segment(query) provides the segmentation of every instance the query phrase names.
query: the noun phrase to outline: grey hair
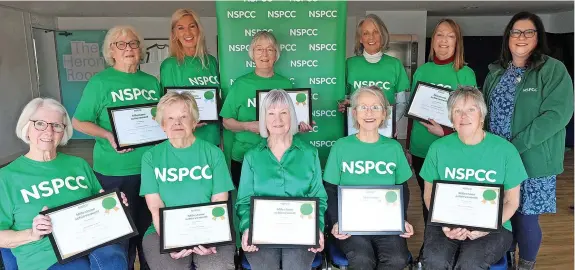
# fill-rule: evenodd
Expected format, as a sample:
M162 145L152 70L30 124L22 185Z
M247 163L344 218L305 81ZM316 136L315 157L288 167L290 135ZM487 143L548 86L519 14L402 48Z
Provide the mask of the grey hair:
M59 102L53 99L49 98L34 98L24 107L18 119L15 132L16 132L17 137L27 144L31 143L30 142L28 136L28 132L31 124L32 116L36 113L38 109L42 107L51 109L61 113L62 115L62 122L65 126L64 133L59 145L66 145L73 133L73 129L69 115L67 111L63 105Z
M466 100L471 99L479 109L481 114L481 121L484 122L487 114L487 107L482 93L476 87L470 86L459 86L455 91L451 92L447 102L448 110L448 115L449 119L453 124L453 116L452 111L455 105L461 100Z
M134 27L127 25L122 25L118 26L115 26L108 30L103 43L103 50L102 54L106 62L109 66L115 66L115 60L112 56L112 50L111 48L113 44L119 36L124 36L131 33L135 36L140 43L138 50L140 51L140 60L144 59L143 58L144 52L143 45L144 47L143 41L144 41L141 35L136 31Z
M359 21L356 28L355 42L354 51L355 55L363 55L364 46L360 43L362 34L361 29L364 22L371 21L375 24L377 28L380 33L381 38L380 43L382 46L380 49L381 52L385 52L388 48L390 40L390 35L388 30L385 24L382 19L378 16L374 14L368 14L366 17Z
M259 128L260 134L263 138L267 138L269 135L266 124L267 112L268 109L276 105L287 105L291 119L290 124L289 134L294 135L298 132L298 121L294 106L291 98L285 90L281 89L275 89L270 91L269 91L263 99L261 105L259 105Z
M258 32L253 36L248 51L249 56L251 60L254 60L254 53L255 45L261 40L266 40L270 41L273 45L276 51L276 61L279 60L280 56L280 50L278 42L273 33L268 31L263 30Z
M159 101L157 106L157 110L156 114L155 119L162 127L163 125L163 118L164 108L168 107L177 102L183 102L187 107L191 116L192 120L195 124L199 122L199 112L197 104L195 98L191 93L187 92L168 91Z
M379 128L386 127L388 118L389 119L391 113L387 111L390 105L387 99L383 93L382 89L374 85L367 87L362 87L355 91L350 98L351 102L351 109L356 110L358 103L359 96L364 93L372 94L377 97L381 105L383 106L386 113L384 120L380 123ZM353 116L353 124L354 128L359 129L359 124L357 120L356 113Z

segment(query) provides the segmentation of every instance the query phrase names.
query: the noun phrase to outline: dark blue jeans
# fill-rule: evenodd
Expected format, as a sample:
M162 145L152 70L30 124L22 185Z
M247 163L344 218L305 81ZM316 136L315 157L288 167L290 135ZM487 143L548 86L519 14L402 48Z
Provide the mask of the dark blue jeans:
M145 232L152 223L151 215L144 198L139 196L141 180L140 175L120 176L106 176L96 172L95 173L103 189L107 191L116 188L123 192L128 200L130 213L133 220L140 235L131 238L127 244L128 256L128 269L133 270L136 256L136 250L138 256L141 270L149 269L144 256L144 252L142 246L142 239Z
M513 237L512 233L503 227L499 230L488 234L480 238L473 240L467 239L463 241L449 239L439 226L427 226L425 230L424 241L423 257L422 261L423 269L430 270L443 270L447 269L464 270L487 270L493 264L499 261L510 247Z
M350 269L359 270L371 270L375 269L382 270L399 270L403 269L407 266L409 259L409 251L407 245L406 239L400 237L396 235L385 235L369 236L355 235L343 240L335 240L337 245L346 256L348 260Z
M5 248L0 248L0 252L5 270L18 270L18 268L16 258L9 249Z

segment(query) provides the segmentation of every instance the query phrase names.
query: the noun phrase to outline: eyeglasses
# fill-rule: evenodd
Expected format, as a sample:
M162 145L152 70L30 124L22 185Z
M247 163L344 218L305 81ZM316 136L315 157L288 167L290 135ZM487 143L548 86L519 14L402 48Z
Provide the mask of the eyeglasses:
M39 131L44 131L47 129L48 125L51 125L54 132L60 133L65 131L66 125L61 123L49 123L45 121L41 120L29 120L34 123L34 128Z
M477 111L477 109L473 107L466 110L456 109L453 112L454 116L462 117L464 115L468 117Z
M130 48L135 49L139 48L140 44L140 41L136 40L135 40L128 42L120 41L112 43L113 44L120 50L125 50L129 44Z
M276 52L276 50L272 48L257 48L254 50L257 55L263 55L264 52L268 52L266 53L270 55L272 54L275 54Z
M367 111L368 109L375 112L379 112L383 110L383 106L381 105L374 105L370 106L364 105L358 105L360 106L356 106L356 110L362 112Z
M538 30L532 29L528 29L524 31L522 31L517 29L514 29L510 30L510 36L514 38L518 38L523 34L525 38L530 38L534 37L537 31Z

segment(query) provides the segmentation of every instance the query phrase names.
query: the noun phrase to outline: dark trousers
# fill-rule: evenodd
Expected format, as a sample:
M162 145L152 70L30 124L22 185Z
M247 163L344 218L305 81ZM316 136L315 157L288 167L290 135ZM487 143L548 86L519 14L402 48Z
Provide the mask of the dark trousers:
M139 234L129 240L128 247L128 269L133 270L136 257L136 250L138 255L141 270L149 269L145 259L142 244L143 235L152 222L151 214L148 208L144 198L139 196L140 186L141 180L140 175L120 176L106 176L95 172L96 175L103 189L107 191L116 188L123 192L128 200L130 214L135 224Z
M510 250L515 251L517 244L519 247L519 257L524 260L533 262L536 261L537 256L542 240L542 231L539 222L539 215L524 215L518 212L517 211L511 219L511 221L513 230L514 240Z
M355 235L343 240L334 240L340 249L346 256L348 260L350 269L359 270L371 270L375 269L380 270L399 270L403 269L408 265L409 259L409 251L407 245L406 239L400 237L396 235L383 235L369 236Z
M241 176L242 164L243 163L233 160L231 160L231 166L230 170L231 172L231 176L233 183L236 188L236 191L239 187L239 184Z
M501 229L474 240L467 239L462 241L449 239L444 233L441 227L437 226L427 226L425 230L423 257L422 261L423 269L430 270L443 270L447 269L464 270L488 270L491 265L499 261L505 254L511 244L513 237L511 232L502 227Z

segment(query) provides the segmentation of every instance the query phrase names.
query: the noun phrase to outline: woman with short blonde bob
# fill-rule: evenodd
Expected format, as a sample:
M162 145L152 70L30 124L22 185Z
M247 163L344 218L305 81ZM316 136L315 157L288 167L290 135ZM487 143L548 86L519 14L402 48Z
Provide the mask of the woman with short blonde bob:
M336 239L335 243L346 255L351 269L403 269L407 266L410 255L405 238L410 238L413 234L413 227L405 220L405 233L401 235L386 235L368 236L343 234L339 232L338 215L338 186L375 186L404 185L404 189L407 189L406 182L413 174L404 154L401 144L397 141L379 134L378 129L386 124L386 120L389 116L387 109L389 105L387 100L379 88L373 86L358 89L351 97L351 107L353 111L354 126L359 132L337 140L330 151L324 174L325 187L329 197L328 202L328 218L333 226L331 232ZM348 165L361 161L370 161L387 164L388 170L368 170L364 173L357 174L344 168ZM403 197L405 205L407 199Z
M457 226L443 227L428 225L425 230L423 255L422 260L423 269L436 270L444 269L471 270L487 269L502 258L510 246L513 238L510 219L519 206L520 184L528 177L517 150L509 141L483 130L487 109L482 93L476 87L460 87L449 97L447 105L450 119L456 132L434 142L430 148L420 173L421 177L425 180L424 199L425 206L429 209L432 195L433 181L438 180L479 184L485 183L502 185L504 190L502 212L502 226L492 233L478 230L470 230ZM456 168L470 172L463 179L458 175L449 173ZM481 172L489 172L485 174L475 173Z
M195 136L194 131L199 119L198 108L194 97L188 93L169 92L160 99L157 109L156 120L167 135L168 139L144 153L142 160L142 180L140 195L145 197L153 221L146 232L143 242L144 251L151 270L190 269L193 262L197 270L223 270L234 269L234 261L235 245L230 245L215 247L205 247L200 245L191 249L186 249L168 254L160 254L160 208L215 202L223 202L228 200L228 191L232 190L233 186L222 151L216 146L202 139ZM165 180L170 177L165 173L169 169L181 172L188 170L188 176L177 179L179 181ZM190 170L195 167L202 168L201 173Z
M160 80L162 87L181 87L185 86L212 87L220 88L218 65L216 58L208 53L205 41L204 30L199 17L192 9L178 9L172 15L171 22L170 45L170 57L163 61L160 68ZM196 126L195 136L216 145L220 145L220 135L219 124L215 123L208 124L199 122Z
M95 195L103 191L89 164L83 159L57 152L58 146L65 145L72 136L73 130L69 116L65 108L58 102L52 99L35 98L25 106L17 122L16 136L29 145L29 151L0 170L0 248L10 248L17 261L17 269L48 269L52 270L75 269L85 270L92 269L128 269L125 248L119 244L112 244L93 250L88 256L84 256L64 264L60 264L47 236L52 232L52 223L49 217L38 213L44 210L56 207ZM123 203L128 205L124 197Z
M158 102L162 91L157 79L153 76L138 70L138 66L142 56L142 38L132 26L115 26L107 32L103 45L103 56L110 67L96 74L88 81L76 110L72 123L75 129L85 134L95 137L96 142L94 147L93 160L93 168L103 188L107 190L118 188L125 193L131 204L130 211L138 231L145 231L151 220L143 199L138 196L140 184L141 158L144 152L151 148L151 146L141 147L133 149L118 150L112 131L112 124L107 109L114 107L145 104ZM130 239L128 256L130 270L132 269L137 253L139 256L139 262L142 267L146 268L146 263L141 246L142 235L141 234Z

